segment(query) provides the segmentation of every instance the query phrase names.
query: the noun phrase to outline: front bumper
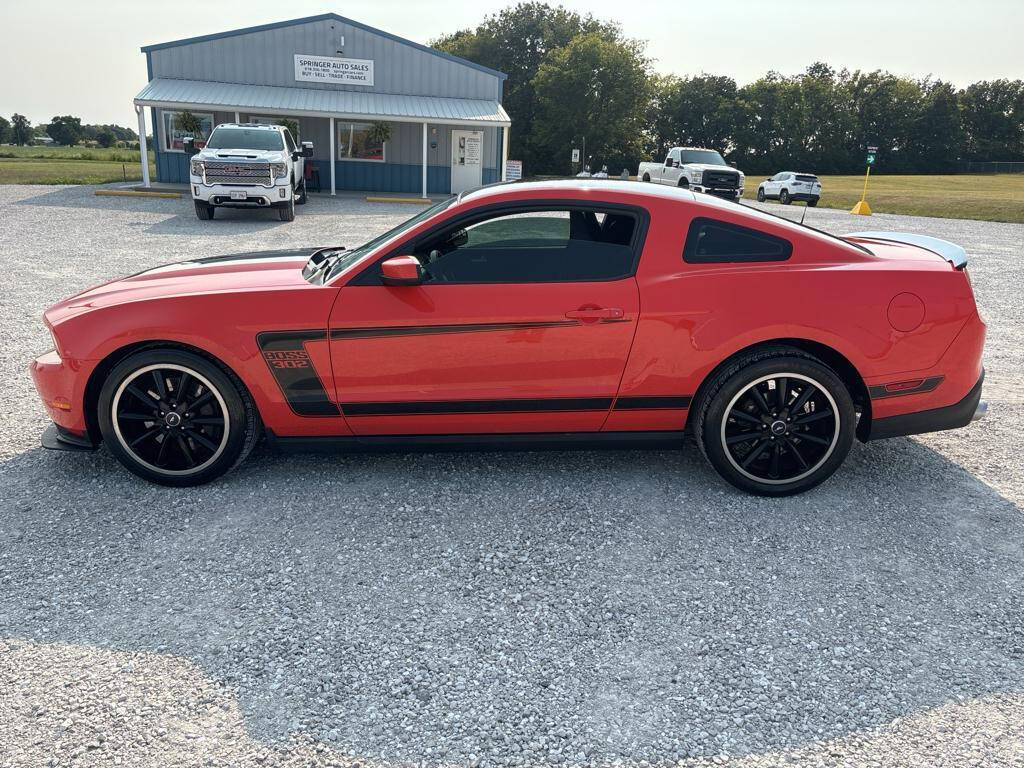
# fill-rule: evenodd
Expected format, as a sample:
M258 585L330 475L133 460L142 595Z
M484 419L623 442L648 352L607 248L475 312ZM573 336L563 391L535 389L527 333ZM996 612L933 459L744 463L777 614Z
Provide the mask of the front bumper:
M294 193L287 179L281 179L272 187L260 185L241 185L203 184L199 177L192 176L190 182L191 193L194 200L217 206L250 208L269 207L286 204L292 198ZM245 193L245 199L232 199L232 193Z
M963 399L949 406L872 420L867 440L873 440L960 428L984 417L987 413L987 403L981 400L984 370L974 386Z
M734 200L738 200L743 197L744 187L737 188L733 187L708 187L701 185L694 185L689 188L695 192L700 192L713 195L717 197Z

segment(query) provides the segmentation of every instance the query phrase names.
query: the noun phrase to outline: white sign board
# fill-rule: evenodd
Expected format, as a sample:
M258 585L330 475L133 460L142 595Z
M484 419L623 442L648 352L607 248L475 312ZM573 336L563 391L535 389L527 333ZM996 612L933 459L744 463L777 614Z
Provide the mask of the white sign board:
M341 58L295 54L295 80L299 81L368 86L374 86L374 61L370 60Z
M580 149L574 148L572 151L572 157L571 162L576 163L580 162Z
M510 181L522 179L522 161L516 160L506 160L505 165L505 180Z
M482 133L473 133L466 136L465 149L465 165L479 165L481 161Z

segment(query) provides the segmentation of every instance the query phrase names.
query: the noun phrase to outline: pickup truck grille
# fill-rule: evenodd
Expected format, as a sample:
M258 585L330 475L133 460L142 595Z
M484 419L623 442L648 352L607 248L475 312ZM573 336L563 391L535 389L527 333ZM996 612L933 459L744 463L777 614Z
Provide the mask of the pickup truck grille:
M271 186L272 182L269 163L240 163L216 161L206 161L204 182L209 184L246 185L256 185Z
M705 170L703 173L703 186L715 189L727 188L730 189L737 189L739 185L739 174L735 172L729 171Z

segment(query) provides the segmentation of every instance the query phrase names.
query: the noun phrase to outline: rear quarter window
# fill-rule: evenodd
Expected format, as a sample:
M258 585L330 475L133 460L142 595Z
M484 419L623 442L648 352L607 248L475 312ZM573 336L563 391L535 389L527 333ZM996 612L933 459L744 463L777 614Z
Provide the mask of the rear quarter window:
M692 220L688 230L683 252L683 260L688 263L698 264L709 263L739 263L785 261L792 255L792 243L788 240L758 230L704 217L699 217Z

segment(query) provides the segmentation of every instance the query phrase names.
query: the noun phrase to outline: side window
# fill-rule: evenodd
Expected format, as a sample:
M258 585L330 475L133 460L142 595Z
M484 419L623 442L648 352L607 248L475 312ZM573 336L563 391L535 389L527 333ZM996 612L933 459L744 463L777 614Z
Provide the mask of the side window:
M716 220L698 217L691 221L683 251L683 260L688 263L723 263L780 261L788 259L792 252L792 244L788 240L753 229Z
M623 278L633 273L635 258L634 237L639 219L635 213L594 208L580 209L566 207L492 214L486 218L448 228L419 245L414 253L424 266L430 283L511 283L601 281Z

